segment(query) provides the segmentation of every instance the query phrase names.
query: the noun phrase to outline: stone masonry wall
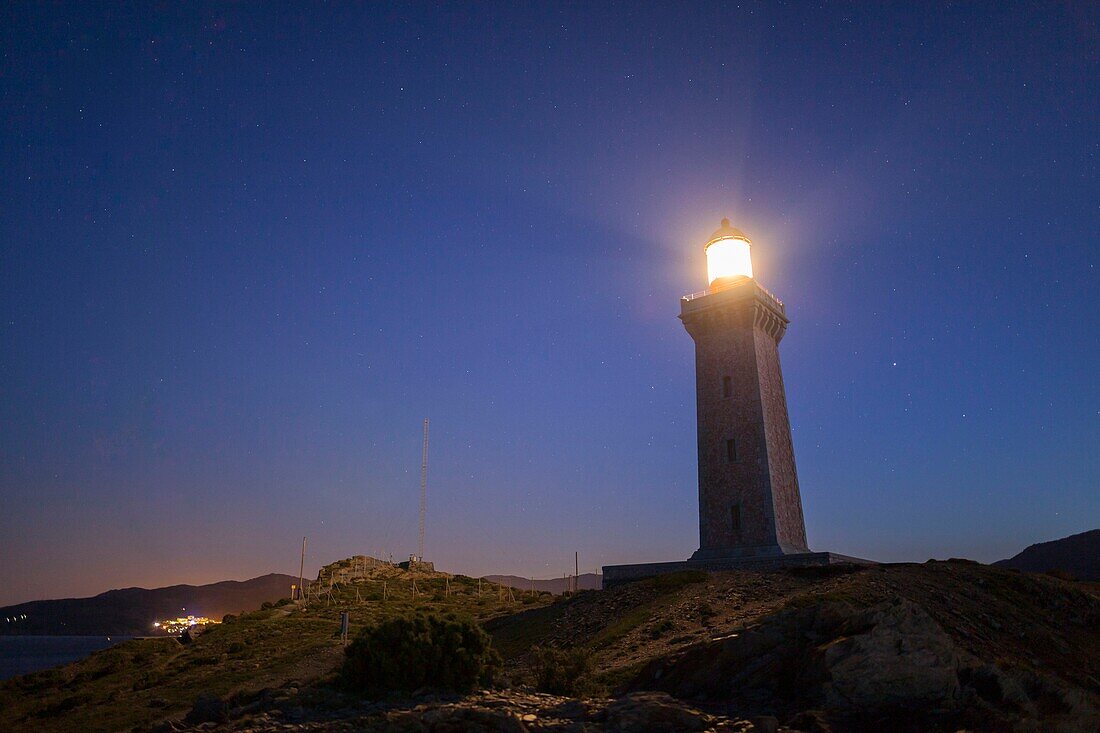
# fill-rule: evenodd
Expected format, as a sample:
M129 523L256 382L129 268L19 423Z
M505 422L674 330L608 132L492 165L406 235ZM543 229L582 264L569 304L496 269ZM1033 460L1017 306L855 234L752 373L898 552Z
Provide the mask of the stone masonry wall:
M760 406L751 320L743 314L730 313L724 318L715 318L696 341L696 359L700 522L700 547L719 548L741 545L767 545L775 542L771 526L771 512L766 499L766 451L763 421ZM737 461L731 464L726 454L726 442L732 438L736 443ZM741 530L735 533L732 524L732 507L739 504ZM731 397L722 397L722 378L731 377Z
M700 550L704 557L711 550L744 548L743 553L757 554L747 548L781 548L783 552L805 551L806 540L778 348L787 323L780 305L750 281L685 304L681 317L696 346L696 358L700 531ZM735 440L736 458L730 462L726 441ZM731 379L731 393L727 398L723 393L723 376ZM735 526L734 513L740 514L740 529Z
M783 379L776 341L758 329L755 341L757 369L759 375L761 408L764 419L771 493L774 510L776 538L781 545L802 550L807 548L804 520L798 482Z

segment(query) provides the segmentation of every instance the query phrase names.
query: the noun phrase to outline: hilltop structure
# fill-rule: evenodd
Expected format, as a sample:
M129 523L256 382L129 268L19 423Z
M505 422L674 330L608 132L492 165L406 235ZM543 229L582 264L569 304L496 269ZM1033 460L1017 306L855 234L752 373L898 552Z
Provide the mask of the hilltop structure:
M807 542L778 347L789 325L784 303L753 279L750 239L725 218L704 246L708 273L708 289L682 297L680 319L695 343L698 452L700 547L688 561L604 567L604 587L647 576L689 568L709 569L762 568L790 565L820 565L838 562L866 562L831 553L810 551Z

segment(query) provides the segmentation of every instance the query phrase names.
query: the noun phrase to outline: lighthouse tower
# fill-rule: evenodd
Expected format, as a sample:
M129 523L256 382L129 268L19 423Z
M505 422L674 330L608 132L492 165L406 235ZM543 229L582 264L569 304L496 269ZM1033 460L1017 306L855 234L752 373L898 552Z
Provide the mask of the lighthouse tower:
M682 298L680 318L695 344L698 451L700 547L692 557L692 561L761 558L808 553L807 543L778 347L789 323L783 303L753 279L750 239L725 219L705 244L708 290Z
M708 289L682 298L680 318L695 344L700 548L687 560L602 566L604 588L648 577L687 569L767 571L790 566L811 566L870 561L829 552L812 552L808 549L778 348L789 323L783 303L753 279L750 239L725 219L705 244Z

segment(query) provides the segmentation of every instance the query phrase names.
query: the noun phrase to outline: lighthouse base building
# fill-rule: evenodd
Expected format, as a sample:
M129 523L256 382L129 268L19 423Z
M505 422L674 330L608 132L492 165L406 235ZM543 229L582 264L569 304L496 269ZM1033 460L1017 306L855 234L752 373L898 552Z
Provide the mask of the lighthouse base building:
M778 347L789 323L783 303L753 279L749 239L725 219L703 248L707 258L709 288L704 292L682 297L680 319L695 343L697 429L699 481L699 549L686 561L603 567L603 587L664 573L687 569L765 569L795 565L824 565L842 562L868 562L828 552L812 552L808 549Z

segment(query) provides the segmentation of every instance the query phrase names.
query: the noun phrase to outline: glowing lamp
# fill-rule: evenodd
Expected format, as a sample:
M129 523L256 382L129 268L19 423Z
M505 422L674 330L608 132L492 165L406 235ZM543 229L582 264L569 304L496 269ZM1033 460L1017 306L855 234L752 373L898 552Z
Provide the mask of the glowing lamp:
M717 281L740 277L753 278L750 250L751 243L747 236L739 230L731 226L729 219L723 219L720 228L712 234L704 249L707 262L708 286L713 286Z

